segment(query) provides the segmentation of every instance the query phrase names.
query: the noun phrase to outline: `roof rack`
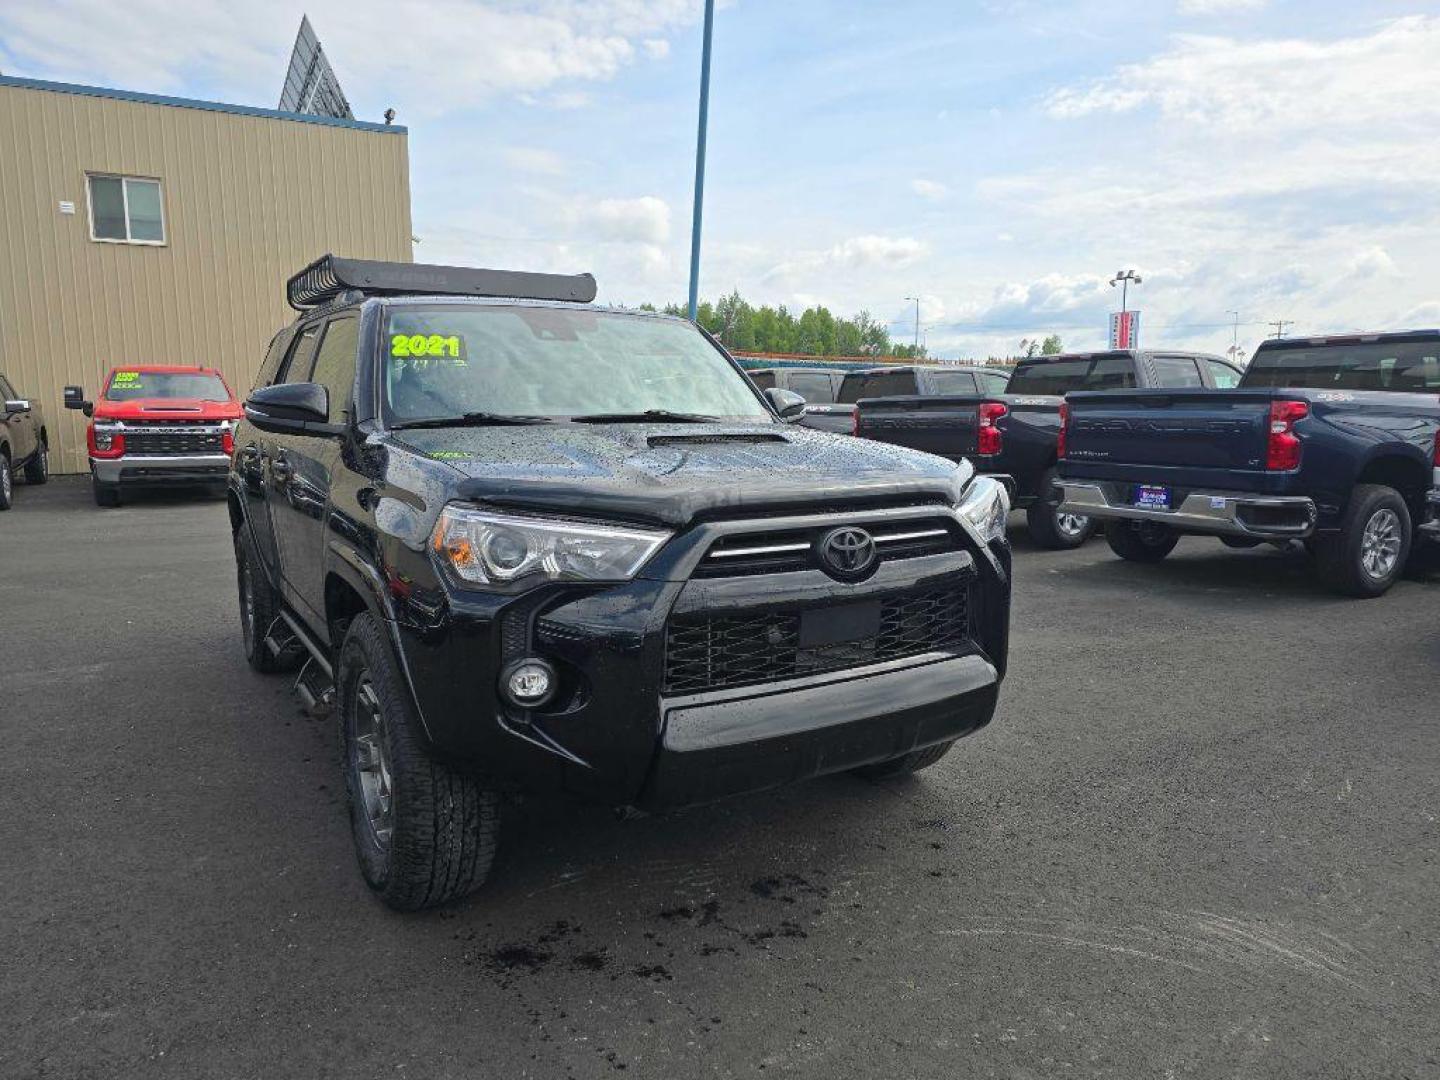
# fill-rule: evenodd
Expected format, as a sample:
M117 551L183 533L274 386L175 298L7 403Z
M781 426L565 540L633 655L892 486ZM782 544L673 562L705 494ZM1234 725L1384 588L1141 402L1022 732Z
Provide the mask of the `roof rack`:
M325 254L294 275L287 281L287 298L291 307L301 311L318 307L352 289L368 295L449 295L532 299L590 303L596 297L596 283L592 274L564 275L352 259Z

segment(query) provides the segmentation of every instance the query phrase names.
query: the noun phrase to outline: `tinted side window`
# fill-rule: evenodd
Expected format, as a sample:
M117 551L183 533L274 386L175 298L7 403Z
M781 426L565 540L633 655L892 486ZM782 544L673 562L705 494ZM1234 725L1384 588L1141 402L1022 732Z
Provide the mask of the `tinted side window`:
M828 373L819 373L801 372L788 375L788 388L804 397L808 403L827 404L833 401L832 383Z
M327 388L329 401L328 419L332 422L338 422L343 414L351 410L356 366L356 354L358 343L359 321L354 318L340 318L329 322L316 355L309 381L321 384Z
M1135 361L1126 355L1119 357L1103 357L1095 361L1084 382L1084 390L1102 390L1135 388Z
M1240 373L1230 366L1215 360L1204 361L1208 366L1213 383L1217 389L1225 389L1237 387L1240 379Z
M774 373L769 371L750 371L749 374L756 387L763 390L772 388L776 386L776 377Z
M1009 376L989 373L982 373L978 376L984 384L984 392L991 394L1000 394L1005 392L1009 382Z
M273 384L276 380L281 363L286 353L286 346L290 340L290 336L282 330L272 341L256 378L254 388L259 388Z
M840 397L843 403L853 403L863 398L895 396L910 396L918 394L914 372L874 372L846 376Z
M1202 387L1203 383L1196 361L1192 357L1156 356L1152 358L1157 380L1157 386L1167 388Z
M309 375L313 365L314 351L320 328L318 324L309 327L296 337L283 367L274 381L284 383L309 381Z

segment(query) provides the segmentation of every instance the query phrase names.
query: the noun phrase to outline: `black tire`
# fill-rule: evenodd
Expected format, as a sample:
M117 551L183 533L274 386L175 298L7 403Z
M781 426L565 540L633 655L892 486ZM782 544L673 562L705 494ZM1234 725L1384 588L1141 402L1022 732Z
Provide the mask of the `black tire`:
M1246 550L1256 548L1266 541L1242 536L1222 535L1218 538L1226 547L1239 550Z
M1402 575L1412 544L1412 524L1409 509L1399 492L1383 485L1362 484L1355 487L1342 517L1339 532L1317 538L1314 547L1320 577L1329 587L1344 595L1359 598L1373 598L1384 594ZM1373 526L1380 529L1389 537L1384 546L1390 557L1372 563L1369 555L1373 552L1367 535Z
M871 780L891 778L911 774L933 765L946 755L954 745L955 740L950 740L890 759L855 768L851 772L857 776Z
M366 884L396 911L415 911L454 901L483 885L489 873L498 844L501 798L475 777L428 756L420 742L415 714L386 637L373 617L363 613L351 622L342 647L337 671L337 702L341 726L342 764L357 858ZM376 825L371 813L377 799L382 822L388 822L388 831ZM378 760L371 747L380 747Z
M285 667L280 658L275 657L264 641L280 611L279 598L264 572L247 529L243 525L234 536L238 596L244 653L248 664L255 671L267 674L282 671Z
M1147 563L1161 562L1174 548L1181 537L1171 526L1147 521L1112 520L1105 524L1105 537L1115 554L1126 560Z
M10 510L13 504L13 485L14 479L9 456L4 450L0 448L0 511Z
M1093 536L1097 526L1095 519L1082 515L1062 515L1058 512L1063 492L1056 482L1057 472L1051 467L1041 478L1039 500L1026 510L1027 532L1036 545L1047 550L1069 550L1081 546Z
M97 506L105 508L113 508L121 505L120 485L102 482L92 477L92 489L94 500Z
M48 479L48 447L42 442L35 453L25 467L24 474L27 484L32 485L44 485Z

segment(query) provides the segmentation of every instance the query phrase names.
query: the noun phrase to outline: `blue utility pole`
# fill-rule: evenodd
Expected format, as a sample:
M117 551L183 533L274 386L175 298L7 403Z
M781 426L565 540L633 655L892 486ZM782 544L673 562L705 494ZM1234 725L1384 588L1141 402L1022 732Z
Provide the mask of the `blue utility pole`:
M698 304L698 283L708 109L709 86L714 0L706 0L703 37L701 84L697 141L688 312L691 322L696 321Z

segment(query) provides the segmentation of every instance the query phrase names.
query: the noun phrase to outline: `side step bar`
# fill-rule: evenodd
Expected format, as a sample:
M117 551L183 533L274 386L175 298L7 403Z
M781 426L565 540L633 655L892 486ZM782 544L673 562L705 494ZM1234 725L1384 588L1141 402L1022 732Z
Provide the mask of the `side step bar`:
M279 617L289 632L288 638L279 643L282 649L300 648L309 654L294 683L294 690L306 711L316 717L325 716L332 709L335 697L334 674L329 660L324 651L299 621L288 612L282 610ZM271 635L267 635L266 642L278 656L282 654L274 649L274 627Z

